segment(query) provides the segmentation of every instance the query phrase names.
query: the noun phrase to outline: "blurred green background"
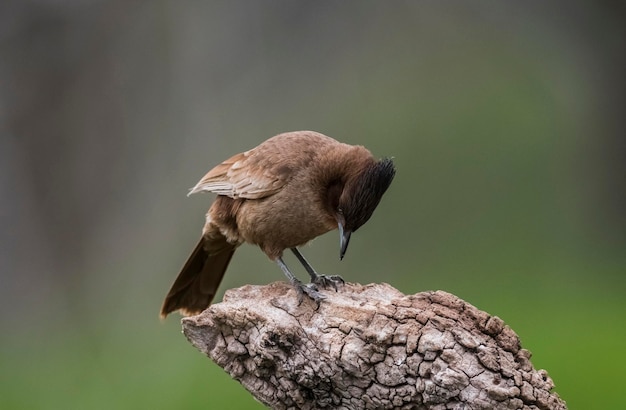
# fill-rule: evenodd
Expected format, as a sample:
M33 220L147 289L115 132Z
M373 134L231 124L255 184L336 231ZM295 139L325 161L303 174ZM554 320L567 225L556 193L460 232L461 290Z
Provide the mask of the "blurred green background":
M158 321L160 302L198 239L211 195L184 196L207 170L232 154L245 150L282 131L316 129L347 143L366 145L376 156L395 156L398 175L370 222L354 235L346 259L339 263L336 231L319 238L303 251L319 270L362 283L386 281L406 293L443 289L506 321L519 335L536 368L546 368L571 409L618 408L623 405L626 330L625 107L625 7L623 2L347 1L155 1L151 2L30 0L0 2L0 392L1 409L48 409L205 408L262 409L239 384L186 342L176 316ZM244 246L238 250L221 289L283 280L281 271L256 248Z

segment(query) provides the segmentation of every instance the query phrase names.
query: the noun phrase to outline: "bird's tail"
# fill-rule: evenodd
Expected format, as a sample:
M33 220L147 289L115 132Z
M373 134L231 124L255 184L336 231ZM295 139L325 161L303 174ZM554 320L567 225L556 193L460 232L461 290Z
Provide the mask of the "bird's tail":
M168 293L163 303L160 314L163 319L170 313L179 310L185 315L191 315L200 313L209 306L215 295L237 245L229 244L224 237L219 234L219 238L213 237L209 240L205 237L201 238L198 244L185 264Z

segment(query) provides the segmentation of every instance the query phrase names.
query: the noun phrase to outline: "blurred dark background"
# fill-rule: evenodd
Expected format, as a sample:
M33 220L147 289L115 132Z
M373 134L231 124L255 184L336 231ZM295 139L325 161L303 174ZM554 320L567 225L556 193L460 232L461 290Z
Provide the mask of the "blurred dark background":
M399 174L369 223L354 236L345 260L339 263L336 231L318 239L303 251L319 270L363 283L386 281L406 293L442 288L503 319L517 332L537 368L546 368L571 409L616 408L623 404L626 330L625 105L626 7L619 1L492 2L436 1L263 1L165 1L31 0L0 2L0 407L6 409L263 408L237 383L185 341L175 315L163 323L157 318L162 299L199 237L210 195L184 196L203 174L226 157L247 149L280 132L310 128L348 143L365 145L377 156L394 156ZM282 273L257 249L246 245L238 250L221 289L283 280Z

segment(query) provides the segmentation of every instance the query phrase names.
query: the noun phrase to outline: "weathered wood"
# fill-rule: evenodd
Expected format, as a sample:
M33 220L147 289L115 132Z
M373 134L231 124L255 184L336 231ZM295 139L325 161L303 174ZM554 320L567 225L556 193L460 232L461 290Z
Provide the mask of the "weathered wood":
M406 296L387 284L358 285L346 284L337 292L330 290L323 291L326 298L318 307L308 298L299 306L297 294L289 284L279 282L264 286L247 286L227 291L223 302L213 305L201 314L183 319L183 331L192 344L211 358L262 402L273 409L305 409L328 408L363 409L566 409L565 402L552 392L553 383L544 370L535 370L530 361L530 351L521 348L518 336L500 319L480 310L451 294L439 291Z

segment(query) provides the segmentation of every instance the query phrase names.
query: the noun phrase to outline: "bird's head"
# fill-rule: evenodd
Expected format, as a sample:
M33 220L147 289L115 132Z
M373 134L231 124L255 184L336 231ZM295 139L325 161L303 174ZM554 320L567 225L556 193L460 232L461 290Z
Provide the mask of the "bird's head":
M355 172L350 174L343 185L334 211L340 235L340 258L343 259L348 246L351 234L368 221L395 176L395 168L391 159L386 158L377 161L372 159L366 162Z

